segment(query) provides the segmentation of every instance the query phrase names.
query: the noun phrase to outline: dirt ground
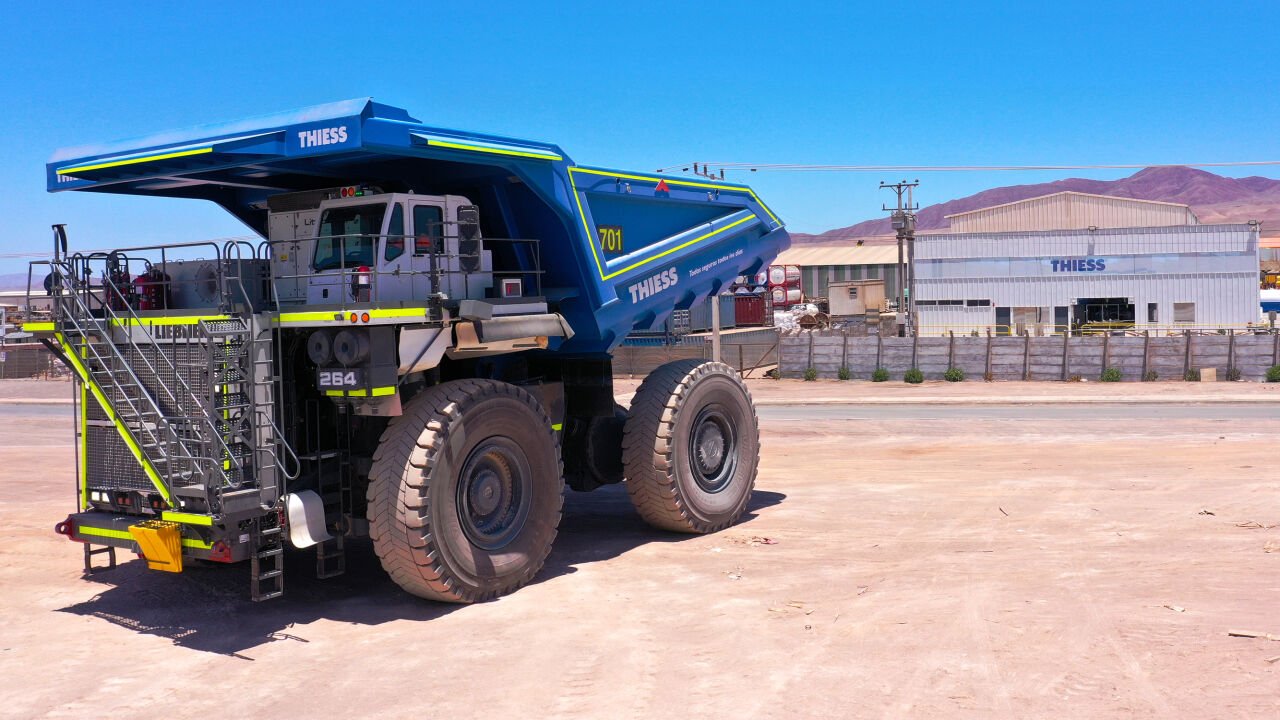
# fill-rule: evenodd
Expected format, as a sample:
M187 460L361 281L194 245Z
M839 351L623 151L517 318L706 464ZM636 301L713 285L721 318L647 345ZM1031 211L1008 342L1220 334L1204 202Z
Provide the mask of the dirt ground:
M348 575L324 582L310 578L313 555L290 557L286 598L257 606L247 601L247 568L197 568L179 575L148 572L137 561L82 579L80 547L51 533L73 504L70 407L3 402L35 392L0 386L0 692L2 717L280 717L849 718L854 717L1259 718L1280 716L1280 642L1228 636L1232 629L1280 635L1280 502L1274 473L1280 409L1269 386L1233 383L1098 385L964 383L959 386L784 381L752 384L760 403L763 451L757 494L744 521L717 536L685 537L651 531L636 518L620 488L568 496L556 547L538 582L496 602L466 607L435 605L407 597L382 575L368 544L355 544ZM1087 408L1045 399L1092 397Z

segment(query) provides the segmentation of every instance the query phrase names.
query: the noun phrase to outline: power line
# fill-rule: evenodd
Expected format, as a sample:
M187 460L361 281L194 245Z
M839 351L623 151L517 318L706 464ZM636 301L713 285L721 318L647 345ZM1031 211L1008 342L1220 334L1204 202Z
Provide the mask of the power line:
M1129 169L1188 167L1200 168L1215 167L1280 166L1280 160L1259 161L1241 161L1181 163L1133 164L996 165L989 166L973 165L945 166L913 165L835 165L788 163L704 162L668 166L657 169L659 173L678 170L687 172L691 166L737 170L761 171L842 172L972 172Z

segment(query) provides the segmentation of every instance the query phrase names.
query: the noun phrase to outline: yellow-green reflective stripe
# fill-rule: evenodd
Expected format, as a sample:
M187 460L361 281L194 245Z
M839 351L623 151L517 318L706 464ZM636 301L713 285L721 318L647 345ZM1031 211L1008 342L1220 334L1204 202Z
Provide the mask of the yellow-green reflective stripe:
M111 320L113 324L120 325L140 326L145 325L151 326L158 325L193 325L203 321L214 321L229 320L231 316L221 315L214 316L174 316L116 319Z
M31 323L24 323L22 326L23 331L28 332L49 332L55 330L55 324L52 322L33 322Z
M289 313L283 313L279 315L279 322L314 322L323 321L346 322L352 312L359 314L368 313L371 319L416 318L426 317L427 310L424 306L414 308L358 309L349 310Z
M551 426L554 432L555 431L559 432L562 428L562 424L560 423L555 423Z
M606 275L596 248L600 240L590 227L584 212L579 191L574 180L574 174L579 173L651 182L665 181L669 185L677 185L748 193L766 212L775 223L782 223L748 186L715 184L622 173L617 173L581 168L569 168L568 172L572 191L586 235L590 242L592 253L602 280L608 280L632 269L638 267L669 253L664 253L638 262L624 269ZM686 243L675 249L683 248L692 243Z
M213 525L211 516L177 512L170 512L166 511L162 513L162 520L187 524L209 526Z
M338 311L333 311L329 312L312 312L290 313L282 313L279 317L279 322L308 322L330 320L334 320L336 316L346 314Z
M113 423L119 434L154 486L169 504L173 504L172 498L158 474L148 459L142 453L136 442L87 371L79 358L72 352L64 353L72 364L82 381L87 385L107 416ZM59 344L64 348L68 346L63 335L59 333L55 336Z
M75 528L76 534L127 540L133 541L133 538L129 532L109 529L86 526L78 526ZM182 538L181 542L184 547L199 549L210 549L213 544L199 539L186 538Z
M213 151L212 146L190 150L182 151L104 162L94 164L57 169L57 175L74 175L74 173L142 163L210 153Z
M394 395L398 389L395 386L373 388L370 392L363 389L346 391L342 390L326 390L326 395L338 397L344 396L359 397L378 397Z
M660 176L643 176L631 174L624 174L581 168L571 168L569 173L578 172L603 176L656 182L664 181L669 185L678 185L714 189L719 189L740 192L746 191L765 211L777 223L781 222L770 209L755 193L753 189L745 185L735 185L715 184L667 178Z
M86 526L79 526L75 528L77 534L84 535L89 535L114 538L118 539L133 540L132 536L126 531L113 530L109 529Z
M600 243L596 233L592 231L588 224L582 204L581 199L581 194L576 187L574 180L574 176L575 168L569 168L568 173L573 194L577 207L578 212L583 224L584 228L599 274L602 280L606 280L604 269L597 252L596 245Z
M377 309L368 311L372 319L383 318L418 317L424 317L426 313L426 308L402 308L400 309Z
M87 410L88 392L85 383L80 382L80 446L79 450L80 464L80 487L81 511L89 508L87 484L87 444L88 414Z
M618 275L624 273L708 238L731 229L746 222L757 219L756 215L752 214L720 228L709 232L679 245L668 249L615 272L604 278L609 279Z
M564 159L560 155L548 152L522 151L458 143L428 139L428 145L432 146L502 155L558 161Z

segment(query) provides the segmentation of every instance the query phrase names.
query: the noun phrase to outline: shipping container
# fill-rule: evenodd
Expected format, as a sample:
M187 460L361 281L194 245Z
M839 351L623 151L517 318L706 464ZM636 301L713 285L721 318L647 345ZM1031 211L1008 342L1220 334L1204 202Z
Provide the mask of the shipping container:
M734 297L735 317L735 323L736 327L757 326L766 326L766 302L764 297L752 294L753 295L738 295Z
M712 297L697 303L690 308L690 328L692 332L706 332L712 330L711 309ZM735 327L736 322L735 301L735 295L718 295L714 297L720 302L720 326L722 330Z

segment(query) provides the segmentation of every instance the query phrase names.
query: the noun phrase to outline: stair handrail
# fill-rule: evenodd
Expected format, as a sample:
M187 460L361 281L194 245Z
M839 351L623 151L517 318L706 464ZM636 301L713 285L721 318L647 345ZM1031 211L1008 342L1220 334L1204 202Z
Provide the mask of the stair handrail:
M113 373L108 373L113 386L135 417L139 418L136 431L156 446L161 446L161 439L145 421L141 420L142 413ZM59 261L56 265L67 271L64 277L66 282L73 283L69 293L63 293L63 299L70 297L73 303L73 307L83 311L85 317L92 319L92 310L82 299L75 286L76 281L74 267L68 262ZM156 402L127 363L121 363L154 410L160 421L164 421L164 416ZM61 306L59 315L67 317L80 335L87 338L88 332L75 313L61 313ZM91 353L96 362L106 367L107 363L92 342L85 342L80 346ZM177 439L172 427L165 425L169 432L164 439L165 446L171 446ZM172 490L166 478L160 477L164 492L171 496ZM94 382L90 371L85 367L86 381ZM143 447L138 447L139 452L151 463L151 457L145 453ZM107 343L119 357L119 352L107 336ZM154 427L158 430L162 422L156 422ZM125 431L133 434L133 430L126 426ZM91 286L86 285L91 293Z
M251 315L257 314L243 282L243 260L242 248L248 248L252 258L258 261L258 248L246 241L233 239L226 242L223 247L223 252L229 263L234 250L237 271L235 279ZM281 457L271 448L265 448L275 462L277 468L287 481L297 479L301 472L300 462L296 453L284 437L281 429L272 416L268 416L273 436L273 444L282 446L289 454L295 469L292 474L285 470ZM268 270L267 281L271 294L274 307L278 308L273 268L269 258L266 258ZM258 342L253 328L249 327L249 340L251 347ZM273 343L277 352L276 363L277 368L281 367L281 358L279 354L279 343ZM264 414L257 406L256 399L251 399L255 414Z
M137 354L154 377L159 378L159 372L134 341L132 333L134 326L146 337L154 342L154 338L147 330L142 318L134 311L128 300L107 273L103 273L103 287L114 293L130 322L125 323L108 298L103 298L104 332L107 343L134 380L145 392L149 392L114 342L107 330L113 322L123 327L127 343ZM183 394L194 402L195 409L203 412L194 414L164 383L155 383L163 389L184 420L203 420L192 425L203 430L207 428L216 442L214 449L233 457L229 446L217 431L211 408L206 408L169 357L164 352L156 352L172 373ZM205 458L194 454L172 424L172 418L164 413L155 399L151 399L159 417L173 435L172 439L193 463L209 463L216 476L221 475L224 481L218 485L228 484L226 476L220 469L220 460L212 457ZM75 253L71 259L84 268L84 285L87 293L92 297L91 268L90 262L95 259L105 260L114 254L127 260L128 256L117 253ZM78 304L92 317L92 310L74 293ZM200 432L201 437L192 440L203 443L205 432ZM205 482L204 487L208 502L209 484ZM215 264L221 274L221 256ZM215 252L219 252L215 244Z

